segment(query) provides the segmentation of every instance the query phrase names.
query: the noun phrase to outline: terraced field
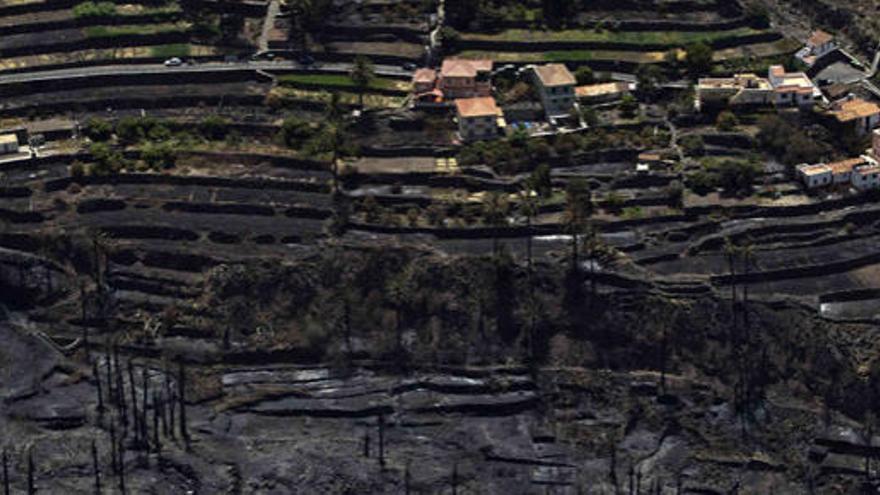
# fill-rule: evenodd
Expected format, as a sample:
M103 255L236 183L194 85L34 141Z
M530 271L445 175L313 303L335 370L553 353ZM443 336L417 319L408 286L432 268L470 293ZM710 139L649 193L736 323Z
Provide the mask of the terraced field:
M765 114L744 113L733 131L719 132L710 118L692 114L688 90L672 84L625 116L617 104L595 105L595 123L578 132L461 146L449 115L407 108L410 72L400 63L421 60L440 26L431 23L434 2L339 2L319 31L290 31L290 48L256 56L263 27L297 23L293 12L268 20L266 2L201 3L203 18L173 5L117 4L113 16L83 16L74 2L0 2L0 117L9 132L40 134L33 150L0 160L0 442L11 492L66 493L684 493L859 493L876 488L878 441L870 417L877 385L878 213L875 195L808 196L779 171L785 167L759 146L754 122ZM556 61L634 70L642 63L668 64L667 54L697 40L713 44L715 62L768 60L791 51L793 42L712 0L672 0L650 15L638 2L592 2L566 30L531 29L534 7L496 32L461 32L460 55L504 63ZM756 161L748 195L689 189L694 172L709 170L708 158ZM219 28L225 8L243 13L234 39L201 36L199 21ZM589 228L573 230L573 192L583 183L589 192ZM371 55L375 74L363 86L350 76L356 55ZM158 62L172 56L193 57L197 63L167 67ZM647 173L635 169L648 153L661 156ZM534 188L539 163L548 166L540 194ZM801 114L798 129L818 125ZM303 42L315 63L302 61ZM698 136L700 150L683 144Z

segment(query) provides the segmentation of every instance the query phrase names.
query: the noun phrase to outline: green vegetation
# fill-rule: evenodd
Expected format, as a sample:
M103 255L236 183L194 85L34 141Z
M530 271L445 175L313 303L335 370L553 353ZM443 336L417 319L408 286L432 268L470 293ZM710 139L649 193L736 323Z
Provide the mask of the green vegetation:
M713 52L711 47L705 43L701 42L689 44L686 48L685 63L687 71L694 77L707 73L711 70L713 59Z
M686 179L688 187L699 194L705 194L717 188L721 188L726 195L746 196L751 194L755 178L762 172L762 167L756 159L740 160L728 159L719 161L714 159L705 159L701 169L689 174Z
M592 69L587 66L580 66L575 72L575 76L578 85L589 85L595 83L595 76Z
M113 134L113 128L110 123L103 119L92 117L87 121L83 133L90 139L97 142L110 140Z
M829 142L833 139L824 128L818 127L807 129L795 125L775 115L759 118L757 140L762 149L777 157L790 167L802 163L813 163L830 158L835 147Z
M181 58L190 56L192 52L192 45L180 43L182 44L175 44L159 45L150 47L150 57L167 59L168 58L177 57Z
M167 18L182 12L180 5L175 2L169 2L164 5L155 6L155 7L140 5L130 5L125 8L120 8L116 3L109 1L103 1L97 2L89 1L85 1L73 7L72 12L75 18L107 18L114 17L123 18L129 16L151 16L156 19Z
M542 163L546 163L554 158L558 161L569 162L580 153L623 147L642 148L650 148L669 145L669 134L665 131L659 131L655 133L653 127L646 127L640 132L629 130L608 130L596 128L585 134L568 133L552 137L518 139L516 133L508 139L471 143L460 150L457 158L460 165L465 166L482 164L491 167L500 174L510 175L532 171Z
M188 32L190 28L189 24L185 23L162 23L160 24L145 24L125 25L103 26L95 26L87 27L83 29L84 34L89 38L104 38L128 36L141 35L154 35L159 34L182 33Z
M74 17L80 18L97 17L108 17L116 15L117 10L115 3L108 1L97 2L87 1L75 6L72 10Z
M739 121L735 114L730 111L723 111L717 117L715 126L719 131L726 132L734 131L739 124Z
M372 62L364 56L358 55L354 61L354 66L350 74L351 81L358 90L359 98L359 105L363 108L363 95L370 87L371 82L375 79L375 75Z

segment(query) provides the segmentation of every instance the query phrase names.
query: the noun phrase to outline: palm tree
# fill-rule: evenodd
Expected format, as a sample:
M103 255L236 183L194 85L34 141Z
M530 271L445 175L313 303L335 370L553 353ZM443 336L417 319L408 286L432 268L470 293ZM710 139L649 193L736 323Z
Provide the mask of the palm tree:
M498 229L507 225L507 218L509 211L509 204L506 197L503 193L492 191L485 196L483 203L483 220L485 224L493 227L493 254L498 255Z
M350 78L358 90L359 100L359 106L363 107L364 94L375 76L372 62L366 57L359 54L354 60L354 65L350 74Z
M399 274L391 279L386 286L386 294L394 309L395 313L395 327L397 352L403 351L402 332L403 328L402 321L402 316L404 308L408 305L416 289L412 279L410 266L408 267Z
M531 229L533 221L539 210L540 206L540 198L534 186L530 180L527 180L519 192L519 196L520 202L519 207L519 211L526 220L526 226L528 230L526 240L527 238L526 250L527 248L527 267L531 272L532 264L532 246L533 242Z
M586 225L587 220L592 214L593 210L591 189L588 183L584 179L579 178L570 180L566 189L566 206L564 223L567 231L571 236L571 251L572 269L577 270L579 262L579 237Z

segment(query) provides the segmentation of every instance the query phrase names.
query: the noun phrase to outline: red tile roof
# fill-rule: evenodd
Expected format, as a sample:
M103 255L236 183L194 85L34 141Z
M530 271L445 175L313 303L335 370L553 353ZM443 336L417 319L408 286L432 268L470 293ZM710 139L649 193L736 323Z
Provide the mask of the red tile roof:
M497 116L502 114L493 97L479 97L477 98L467 98L455 100L456 107L458 115L465 118L476 117Z
M818 30L813 32L810 38L808 39L807 44L814 47L818 47L823 45L833 40L834 36L822 30Z
M573 85L577 84L575 78L565 65L561 64L548 64L535 67L535 71L542 84L546 87Z
M441 69L441 75L444 77L476 77L478 72L488 72L492 70L493 64L492 60L474 59L476 60L464 59L445 59L442 64Z

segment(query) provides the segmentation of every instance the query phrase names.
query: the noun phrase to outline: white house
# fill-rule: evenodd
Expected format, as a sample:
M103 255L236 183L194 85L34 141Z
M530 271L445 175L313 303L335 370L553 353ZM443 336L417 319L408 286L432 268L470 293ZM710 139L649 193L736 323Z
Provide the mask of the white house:
M806 74L801 72L791 73L787 73L782 66L777 65L769 67L768 77L774 93L774 103L778 106L790 106L807 107L812 106L816 99L821 97L821 91L817 88Z
M823 163L810 165L805 164L797 167L798 174L802 181L808 189L814 189L836 185L844 185L851 186L861 191L880 188L880 164L870 156L862 156L862 157L850 159L828 164Z
M808 189L815 189L828 186L833 183L833 176L831 168L823 163L818 164L802 164L797 167L798 176Z
M549 118L568 116L574 107L576 100L575 92L576 80L573 74L562 64L548 64L540 66L533 67L536 85L546 114Z
M479 97L477 98L462 98L455 100L456 112L460 137L466 141L497 138L506 125L504 121L503 114L492 97Z
M0 135L0 154L13 154L19 152L19 143L16 134L11 133Z
M880 166L875 163L872 163L867 165L854 169L852 175L852 185L857 189L861 191L880 188Z

